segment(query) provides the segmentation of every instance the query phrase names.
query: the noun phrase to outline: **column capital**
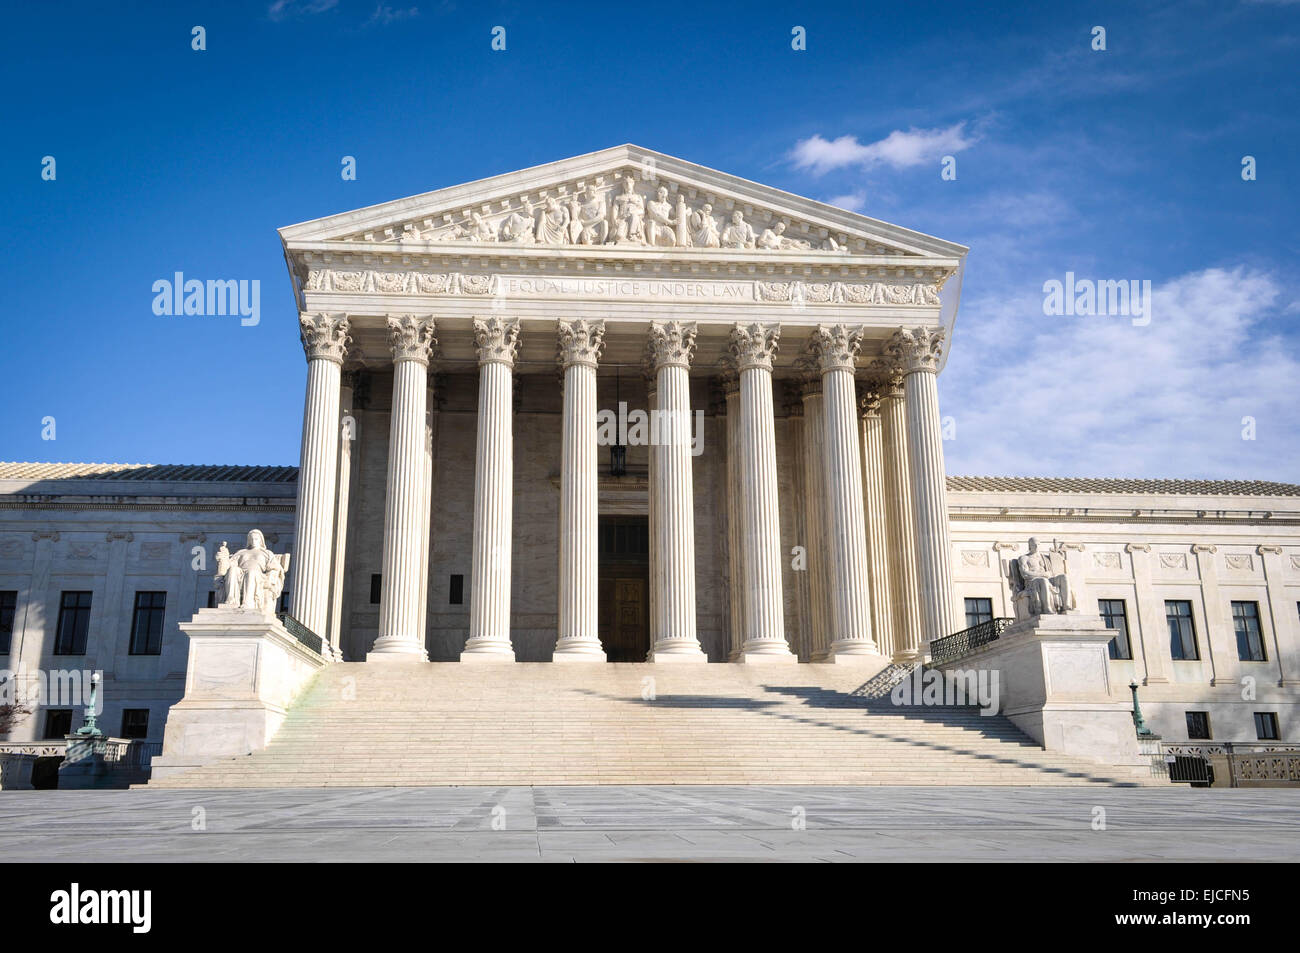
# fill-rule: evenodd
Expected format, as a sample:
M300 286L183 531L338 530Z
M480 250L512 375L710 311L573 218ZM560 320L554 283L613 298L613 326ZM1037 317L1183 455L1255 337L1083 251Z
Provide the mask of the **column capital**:
M110 531L105 534L105 538L107 542L120 541L130 542L134 540L134 536L133 532L127 531Z
M1131 554L1138 551L1149 553L1152 551L1151 545L1147 543L1130 543L1125 545L1125 550Z
M415 361L427 367L433 345L437 343L434 336L435 324L431 317L412 314L388 315L387 324L390 335L390 346L393 356L394 363L405 361Z
M884 355L901 366L902 373L907 374L918 372L937 373L938 360L942 352L946 333L944 328L921 327L903 328L896 331L883 348Z
M870 418L879 417L884 394L882 388L874 381L859 380L857 393L859 415L863 418Z
M740 389L740 383L738 370L734 362L729 355L725 355L718 363L719 372L718 378L724 397L738 394Z
M341 365L350 342L349 325L346 315L340 313L300 312L300 338L308 361L319 360L327 360Z
M1217 553L1217 545L1197 543L1192 545L1191 548L1192 553L1197 554L1204 553L1213 554Z
M729 350L736 362L739 372L754 368L771 371L773 359L779 348L780 325L775 323L766 324L756 323L741 324L737 323L731 333Z
M678 367L689 368L694 354L697 329L695 322L668 321L664 322L655 321L650 324L648 343L649 359L656 372L663 367Z
M559 320L557 326L558 341L557 360L562 369L576 364L597 368L602 348L605 329L604 321L590 321L578 319L570 321L566 320Z
M813 330L808 346L809 352L816 360L821 373L839 370L854 371L857 354L862 346L864 327L841 324L835 325L821 324Z
M890 359L884 357L874 359L866 366L863 378L864 383L880 394L882 399L891 398L901 398L903 394L903 369L901 365Z
M480 365L491 363L500 363L513 368L518 349L519 320L504 321L496 315L487 319L473 319L473 331Z
M806 352L795 359L793 366L798 380L800 395L803 398L822 394L822 378L819 364L815 356L811 352Z
M1256 551L1260 555L1282 555L1283 551L1282 547L1278 545L1261 544L1257 546Z

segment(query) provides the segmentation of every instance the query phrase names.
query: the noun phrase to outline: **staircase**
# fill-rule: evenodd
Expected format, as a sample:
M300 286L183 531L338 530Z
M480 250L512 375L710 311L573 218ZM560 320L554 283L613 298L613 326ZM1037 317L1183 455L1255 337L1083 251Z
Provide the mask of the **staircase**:
M632 664L445 664L396 662L380 664L341 663L323 670L302 695L269 747L246 757L230 758L149 785L166 788L248 788L329 786L683 784L1012 785L1151 784L1149 769L1115 768L1044 752L1003 716L983 717L975 708L901 708L891 705L886 687L897 673L830 665Z

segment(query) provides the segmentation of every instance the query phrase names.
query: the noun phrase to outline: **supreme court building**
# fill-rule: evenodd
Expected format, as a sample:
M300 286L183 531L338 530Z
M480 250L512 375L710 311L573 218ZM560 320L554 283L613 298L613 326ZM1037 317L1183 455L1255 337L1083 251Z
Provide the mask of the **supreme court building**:
M326 643L322 654L339 662L654 662L860 666L865 678L890 662L915 663L935 640L1013 611L1004 568L1033 535L1058 542L1081 610L1101 615L1117 633L1111 649L1113 698L1127 699L1130 679L1142 684L1148 719L1170 738L1187 738L1185 713L1206 711L1220 738L1295 737L1300 667L1300 486L1265 482L947 477L936 383L952 339L967 248L631 145L626 145L281 229L308 371L299 469L0 464L0 593L11 591L9 653L34 667L53 664L65 591L87 592L92 636L80 645L89 665L105 670L110 724L119 709L143 710L153 738L184 689L187 642L176 626L207 605L212 576L189 570L190 552L261 528L273 550L292 554L285 593L287 613ZM138 591L163 592L163 643L152 656L130 648ZM1243 674L1258 683L1253 698L1239 697ZM41 738L39 717L20 730Z

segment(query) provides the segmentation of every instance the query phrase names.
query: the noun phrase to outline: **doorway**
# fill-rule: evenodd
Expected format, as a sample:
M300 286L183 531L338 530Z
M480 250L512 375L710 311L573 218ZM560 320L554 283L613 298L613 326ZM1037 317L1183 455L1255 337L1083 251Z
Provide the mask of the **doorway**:
M644 662L649 652L649 555L648 518L644 516L602 516L599 520L599 570L598 603L599 637L609 662Z

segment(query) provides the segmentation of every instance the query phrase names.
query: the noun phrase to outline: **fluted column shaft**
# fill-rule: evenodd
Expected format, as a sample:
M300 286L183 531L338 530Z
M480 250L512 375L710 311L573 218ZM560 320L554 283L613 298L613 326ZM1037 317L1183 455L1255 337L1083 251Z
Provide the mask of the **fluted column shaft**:
M740 391L739 378L733 373L723 383L726 403L727 457L727 492L729 603L729 643L727 657L728 661L736 661L740 656L744 636L743 539L741 499L742 485L740 470L741 443L740 428Z
M777 325L747 324L734 327L730 347L740 376L742 512L744 559L745 639L742 646L742 661L796 660L785 638L782 577L782 549L780 537L772 382L772 360L778 346L780 331Z
M518 341L518 323L496 317L473 321L480 370L477 427L469 637L461 657L462 661L485 659L513 661L514 653L510 639L513 451L513 367Z
M941 426L937 393L937 362L944 336L943 329L920 328L897 331L886 349L901 361L904 373L904 399L906 406L910 474L915 523L923 639L928 643L958 630L951 575L951 539L948 520Z
M912 503L906 415L901 377L887 377L882 385L881 427L884 456L884 474L888 547L891 556L891 601L893 609L893 658L898 661L914 661L921 649L921 631L914 523Z
M421 527L420 551L423 555L420 561L420 577L418 589L418 604L417 623L419 632L426 634L429 597L429 579L431 539L431 515L433 460L433 388L426 390L426 410L425 414L423 468L421 486L422 496L421 511L429 515Z
M604 661L606 657L599 639L598 604L598 500L596 371L604 330L603 322L563 321L559 322L559 361L563 371L563 406L561 468L559 594L559 625L554 660Z
M306 313L300 315L300 332L308 363L295 525L295 548L291 594L291 615L313 632L328 640L330 584L332 570L339 443L339 405L342 362L348 340L348 323L345 315Z
M434 322L426 317L408 315L388 318L394 361L394 375L388 458L382 567L382 583L378 637L366 660L427 658L423 633L419 628L419 591L421 575L420 561L428 562L428 551L420 551L425 535L422 527L429 522L429 498L423 488L428 362L433 339Z
M868 560L868 580L874 635L881 655L890 656L894 654L893 630L891 614L890 581L891 576L886 515L883 436L879 394L872 390L865 391L859 401L863 470L864 499Z
M706 661L697 637L690 390L689 367L695 344L696 325L679 322L655 322L651 324L649 346L655 371L659 430L653 456L656 529L652 543L658 547L653 585L659 586L659 598L653 602L651 661Z
M356 372L345 373L341 382L336 501L335 508L333 557L328 638L335 660L342 661L342 615L346 581L345 577L350 485L352 460L352 446L356 439L356 423L352 406Z
M804 440L803 466L804 470L804 497L810 612L810 656L812 661L824 661L830 649L830 620L828 593L825 498L825 414L821 380L819 375L806 383L803 396Z

